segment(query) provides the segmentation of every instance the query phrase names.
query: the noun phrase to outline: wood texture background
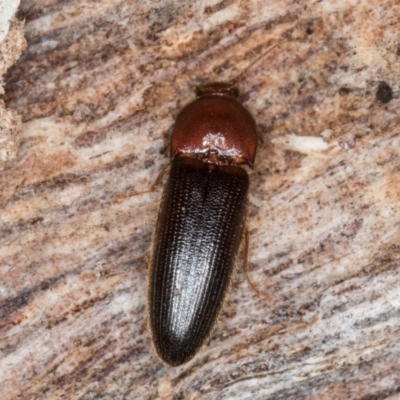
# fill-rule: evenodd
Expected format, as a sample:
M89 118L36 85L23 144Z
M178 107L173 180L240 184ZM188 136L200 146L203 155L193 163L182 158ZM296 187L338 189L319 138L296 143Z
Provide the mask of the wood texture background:
M0 173L0 335L0 390L2 399L397 399L400 391L400 138L399 93L400 71L400 5L398 1L342 1L236 0L181 2L170 0L142 2L130 1L24 0L21 4L19 18L24 20L28 48L8 74L5 99L7 106L21 115L24 122L18 155L10 167ZM204 82L237 80L243 102L256 118L261 141L254 169L251 173L251 193L249 215L251 276L268 299L260 298L248 287L240 267L210 343L188 364L178 368L165 367L154 355L146 325L146 263L161 190L140 196L132 195L149 187L167 161L168 134L179 109L194 98L194 87Z
M17 156L19 148L19 138L21 131L21 126L22 122L20 116L15 112L6 108L3 100L4 90L4 76L6 72L16 61L26 47L22 22L15 18L19 4L19 0L0 0L0 171L10 166Z

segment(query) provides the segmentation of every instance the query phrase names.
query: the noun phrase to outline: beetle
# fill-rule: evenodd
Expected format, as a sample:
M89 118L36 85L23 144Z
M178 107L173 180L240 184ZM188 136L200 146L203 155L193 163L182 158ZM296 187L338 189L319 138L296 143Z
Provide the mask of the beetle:
M242 165L253 167L257 145L256 124L251 114L238 100L238 90L232 84L217 82L198 87L196 91L197 99L190 103L178 114L172 133L170 145L171 168L163 193L153 239L149 265L148 303L150 333L155 350L162 361L171 366L178 366L191 360L209 338L225 299L232 277L240 245L243 237L249 186L249 177Z

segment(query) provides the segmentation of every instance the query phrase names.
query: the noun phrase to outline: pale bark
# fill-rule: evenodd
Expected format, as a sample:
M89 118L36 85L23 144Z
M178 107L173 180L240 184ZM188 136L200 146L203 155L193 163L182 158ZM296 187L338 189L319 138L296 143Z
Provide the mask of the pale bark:
M29 0L21 3L28 48L8 74L5 99L8 107L21 115L24 121L19 154L0 175L1 231L0 274L1 318L0 390L2 399L287 399L370 399L396 398L400 385L400 160L399 156L400 6L397 1L235 1L158 2ZM146 265L161 189L139 196L132 195L149 187L168 160L168 133L180 108L194 98L194 87L203 82L237 80L243 102L256 118L261 141L252 173L248 224L251 235L250 276L269 299L259 298L248 286L240 268L211 340L190 363L176 369L162 365L152 350L146 319Z

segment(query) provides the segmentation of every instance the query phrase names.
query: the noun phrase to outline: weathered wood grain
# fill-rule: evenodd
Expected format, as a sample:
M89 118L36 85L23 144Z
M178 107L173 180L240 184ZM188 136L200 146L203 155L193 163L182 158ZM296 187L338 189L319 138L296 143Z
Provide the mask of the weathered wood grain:
M21 114L24 122L19 153L12 165L0 174L1 233L0 274L0 325L1 332L0 389L3 399L332 399L396 399L400 390L400 118L399 114L400 50L400 5L395 1L224 1L218 2L29 0L21 3L20 19L24 19L28 49L8 74L5 99L8 107ZM260 146L251 180L251 200L248 223L251 234L250 274L269 300L262 299L250 290L240 269L211 341L189 364L173 369L160 364L152 350L146 325L146 263L161 190L135 197L152 183L167 160L168 133L180 108L194 97L193 88L202 82L238 80L242 101L254 113L260 134ZM384 81L393 91L379 89Z
M7 168L13 161L17 155L19 146L19 136L21 129L21 119L18 114L7 109L2 98L4 94L4 81L3 76L6 72L16 61L26 47L26 43L23 30L23 23L14 17L18 10L19 0L0 0L0 97L0 170Z

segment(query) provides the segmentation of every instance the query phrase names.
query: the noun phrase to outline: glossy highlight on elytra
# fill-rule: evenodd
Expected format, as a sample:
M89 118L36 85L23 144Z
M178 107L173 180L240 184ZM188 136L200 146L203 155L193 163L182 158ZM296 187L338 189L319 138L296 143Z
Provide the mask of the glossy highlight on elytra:
M215 324L229 287L244 229L249 180L247 171L239 165L253 166L257 143L255 120L237 99L238 93L236 88L226 83L213 83L198 88L196 100L186 106L178 115L171 137L171 170L164 189L154 236L149 271L149 291L148 295L150 331L155 350L162 361L171 366L178 366L192 359L209 337Z

